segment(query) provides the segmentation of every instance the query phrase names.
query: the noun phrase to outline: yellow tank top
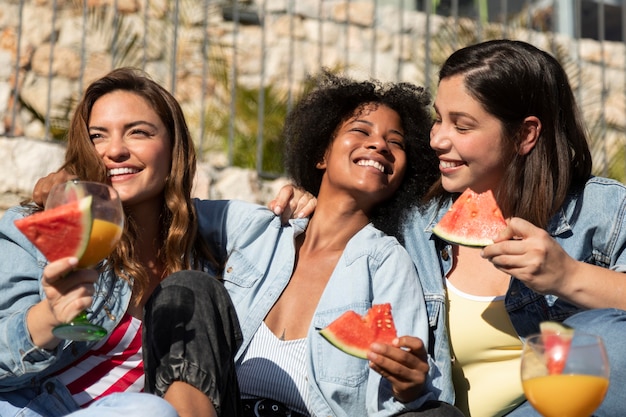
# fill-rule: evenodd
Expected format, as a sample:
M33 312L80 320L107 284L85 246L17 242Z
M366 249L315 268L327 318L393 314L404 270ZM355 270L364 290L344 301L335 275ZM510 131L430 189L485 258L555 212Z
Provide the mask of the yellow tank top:
M525 400L520 378L520 362L522 343L515 332L504 305L504 297L494 297L474 296L460 291L447 281L449 312L449 329L451 348L454 359L452 368L456 397L456 405L469 417L496 417L505 415Z

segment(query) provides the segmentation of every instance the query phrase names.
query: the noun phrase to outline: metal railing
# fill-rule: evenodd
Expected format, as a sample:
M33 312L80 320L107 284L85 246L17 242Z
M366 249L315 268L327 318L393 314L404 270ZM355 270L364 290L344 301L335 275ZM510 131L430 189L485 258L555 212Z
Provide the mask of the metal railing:
M423 84L434 90L437 67L448 52L470 43L493 37L522 38L567 60L567 71L580 79L574 81L581 102L594 102L593 119L594 136L602 143L595 143L594 157L600 174L619 177L625 173L623 142L624 127L606 116L608 101L623 112L626 104L626 10L621 1L554 0L550 1L510 0L285 0L281 3L275 1L141 0L135 10L130 3L118 0L97 10L89 7L87 0L64 1L50 0L46 5L36 5L34 0L3 0L4 20L0 20L0 32L12 40L10 74L0 75L0 100L3 82L9 92L4 115L6 137L24 135L30 118L43 124L41 136L47 140L61 135L54 127L71 114L71 108L94 72L93 56L100 52L102 68L131 65L145 69L180 99L202 155L215 150L215 137L223 141L228 164L234 165L243 114L238 101L244 90L255 96L256 117L250 118L253 132L255 168L261 176L271 176L281 173L264 167L263 162L268 156L266 127L271 113L268 85L287 92L280 102L285 112L290 108L306 75L324 66L335 66L362 76ZM57 52L67 47L78 55L79 69L70 78L71 97L59 104L57 94L61 89L55 82L60 75ZM597 96L590 99L581 50L594 38L598 54L592 65ZM46 93L28 101L27 84L44 84ZM49 47L47 70L34 60L43 43ZM223 112L220 130L215 130L215 120L210 118L217 108ZM67 38L70 30L75 30L72 43ZM573 44L563 44L564 37L572 38ZM281 39L277 41L277 27L281 27ZM218 66L214 50L220 50ZM617 51L621 51L622 59L616 59ZM220 107L213 101L220 96ZM285 57L277 56L277 47ZM65 108L60 117L58 107Z

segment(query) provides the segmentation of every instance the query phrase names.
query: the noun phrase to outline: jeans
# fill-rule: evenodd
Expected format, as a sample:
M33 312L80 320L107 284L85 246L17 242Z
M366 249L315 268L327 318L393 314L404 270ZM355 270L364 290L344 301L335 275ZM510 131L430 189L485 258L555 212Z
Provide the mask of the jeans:
M428 401L418 410L399 414L398 416L405 417L464 417L463 413L455 407L447 403L438 401Z
M563 322L579 331L601 336L606 347L610 368L610 380L608 392L602 404L594 413L594 417L620 417L624 415L624 405L626 401L626 356L623 345L626 340L626 311L614 309L594 309L577 313ZM507 417L541 417L527 401L507 415Z
M94 402L87 408L68 414L67 417L117 417L121 416L144 417L179 417L174 409L168 402L157 396L143 393L115 393L102 398Z
M223 417L240 416L242 411L234 362L234 357L242 342L242 336L235 310L229 297L221 282L209 274L198 271L179 271L164 279L151 296L145 308L143 328L143 339L145 383L145 391L163 396L173 381L183 381L197 388L209 397L219 415Z

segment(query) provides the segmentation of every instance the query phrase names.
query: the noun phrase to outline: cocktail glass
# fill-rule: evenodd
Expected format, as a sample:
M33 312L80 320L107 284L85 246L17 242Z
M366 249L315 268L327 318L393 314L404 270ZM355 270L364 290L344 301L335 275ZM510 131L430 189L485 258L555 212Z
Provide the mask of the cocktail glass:
M529 403L544 417L589 417L601 404L606 394L609 384L609 364L604 345L601 338L597 336L574 331L574 335L570 346L550 346L546 341L545 336L539 334L528 337L524 344L521 365L521 375L524 392ZM561 372L554 372L554 367L549 364L564 361L565 365Z
M88 196L92 196L91 210L92 218L92 224L89 242L85 251L79 260L78 268L87 268L96 266L99 262L108 257L118 242L122 234L124 222L124 214L122 204L117 191L112 187L103 183L75 180L53 186L46 201L46 209L50 209L76 200ZM99 340L108 334L106 330L100 326L90 323L87 311L83 311L81 314L68 323L57 326L53 330L53 334L58 337L64 339L82 341L88 341Z

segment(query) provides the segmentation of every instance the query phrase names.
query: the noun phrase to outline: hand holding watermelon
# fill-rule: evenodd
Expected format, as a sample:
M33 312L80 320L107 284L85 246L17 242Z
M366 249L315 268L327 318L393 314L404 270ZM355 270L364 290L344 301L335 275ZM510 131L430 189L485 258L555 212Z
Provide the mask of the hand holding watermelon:
M391 312L391 305L386 303L372 306L363 317L353 311L347 311L321 331L319 333L337 348L351 355L370 361L370 368L377 372L391 383L395 398L403 402L409 402L418 398L422 391L429 369L426 350L422 341L418 338L410 336L398 337Z

